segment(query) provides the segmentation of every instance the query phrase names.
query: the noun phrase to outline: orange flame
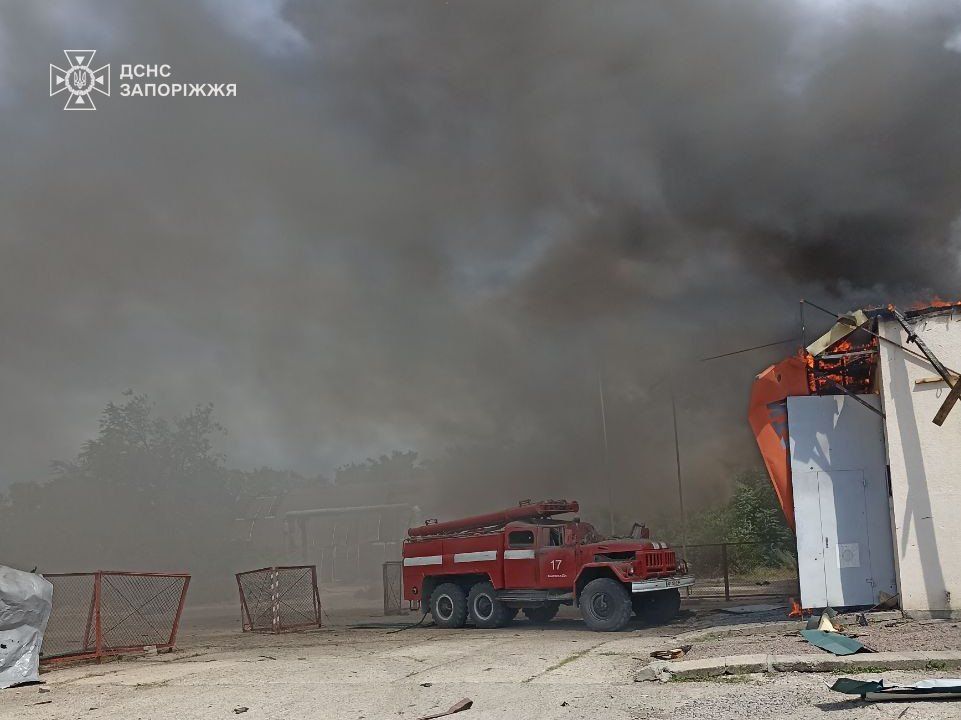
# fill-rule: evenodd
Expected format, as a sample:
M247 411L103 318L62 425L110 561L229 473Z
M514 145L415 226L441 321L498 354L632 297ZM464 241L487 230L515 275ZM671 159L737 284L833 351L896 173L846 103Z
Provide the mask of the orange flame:
M961 301L946 301L936 295L931 299L923 301L916 301L910 305L910 310L918 310L937 307L946 307L961 306Z
M823 391L833 392L832 386L829 380L853 392L865 394L870 392L872 379L872 368L877 359L873 356L848 358L844 357L831 359L819 357L816 363L814 357L805 352L805 361L807 365L809 389L812 394L819 394ZM877 349L877 340L873 337L865 344L857 344L846 338L835 343L827 354L840 354Z
M810 617L813 611L809 610L803 609L798 601L794 597L790 598L791 604L791 610L787 617L792 618L802 619L805 617Z

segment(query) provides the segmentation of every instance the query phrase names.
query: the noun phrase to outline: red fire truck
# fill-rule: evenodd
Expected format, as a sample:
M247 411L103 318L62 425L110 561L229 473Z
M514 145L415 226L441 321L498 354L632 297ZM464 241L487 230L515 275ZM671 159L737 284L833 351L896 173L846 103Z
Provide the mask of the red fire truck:
M616 631L626 626L633 614L650 623L666 623L678 614L681 588L693 585L694 579L666 543L651 540L645 528L628 538L606 538L576 517L572 520L558 519L554 516L579 511L577 501L553 500L533 503L527 501L507 510L441 523L434 521L408 530L403 550L403 582L405 599L431 613L437 626L454 629L468 624L488 629L508 624L521 610L533 623L546 623L554 617L561 604L578 605L587 627L597 631Z

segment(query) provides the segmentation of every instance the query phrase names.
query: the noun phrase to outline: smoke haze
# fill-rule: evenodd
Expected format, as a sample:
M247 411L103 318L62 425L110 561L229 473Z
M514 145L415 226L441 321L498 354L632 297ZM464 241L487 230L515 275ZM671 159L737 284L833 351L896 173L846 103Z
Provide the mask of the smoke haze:
M46 478L51 460L72 457L95 432L98 411L128 386L149 394L167 412L211 401L228 432L222 449L233 467L271 466L311 475L393 449L415 449L428 460L453 447L505 447L496 458L480 453L476 475L446 478L449 496L482 499L490 482L499 503L542 493L579 495L583 505L602 502L599 377L607 390L612 468L621 500L638 504L672 486L674 469L667 373L673 373L686 477L710 493L722 493L733 469L758 464L745 413L751 377L792 345L702 364L696 358L799 335L797 300L805 296L840 310L861 304L958 295L958 216L961 211L961 9L955 2L601 2L287 2L272 0L142 3L78 1L6 2L0 13L0 218L0 397L0 485ZM65 113L47 91L47 68L72 47L97 48L97 63L113 64L115 92L92 113ZM126 62L171 63L176 82L237 82L239 98L117 98L119 65ZM818 331L828 318L807 318Z

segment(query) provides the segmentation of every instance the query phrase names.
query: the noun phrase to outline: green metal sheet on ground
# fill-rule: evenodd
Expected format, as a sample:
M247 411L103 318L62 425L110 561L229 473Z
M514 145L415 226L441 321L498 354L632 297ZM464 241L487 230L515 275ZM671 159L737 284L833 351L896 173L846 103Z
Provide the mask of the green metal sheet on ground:
M801 635L809 642L818 647L839 656L843 656L861 652L873 652L869 649L864 647L859 641L836 632L830 632L822 630L813 630L807 629L801 631Z
M832 690L849 695L856 695L869 700L922 700L945 699L957 700L961 699L961 679L926 679L910 685L888 684L884 680L870 681L863 681L850 678L838 678L831 687Z

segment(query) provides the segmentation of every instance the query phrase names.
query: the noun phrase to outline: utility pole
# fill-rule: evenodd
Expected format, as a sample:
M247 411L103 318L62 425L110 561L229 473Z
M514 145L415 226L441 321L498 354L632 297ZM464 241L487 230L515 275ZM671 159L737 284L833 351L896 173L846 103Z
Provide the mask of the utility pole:
M805 300L801 299L799 303L800 334L801 340L801 349L806 348L806 332L804 308Z
M679 445L676 402L674 390L673 376L670 376L669 381L671 400L675 451L676 471L678 497L682 526L682 551L685 561L687 556L687 520L684 502L683 487L679 449Z
M609 449L607 429L605 398L602 372L598 373L598 381L604 452L604 458L605 476L607 488L609 520L610 537L613 537L615 532L613 506L612 487L611 472L609 458Z

